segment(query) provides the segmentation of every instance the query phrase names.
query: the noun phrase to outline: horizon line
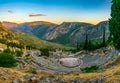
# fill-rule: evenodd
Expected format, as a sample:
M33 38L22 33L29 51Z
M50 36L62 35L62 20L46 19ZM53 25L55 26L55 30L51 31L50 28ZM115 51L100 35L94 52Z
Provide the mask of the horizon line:
M99 21L95 23L91 22L79 21L64 21L59 23L55 23L53 22L40 20L39 21L35 20L37 21L32 21L20 22L7 21L0 21L3 22L8 22L12 23L21 24L33 22L47 22L55 24L59 24L57 25L64 23L64 22L68 22L75 23L73 22L86 23L96 25L100 23L100 22L107 21L109 20L107 20Z

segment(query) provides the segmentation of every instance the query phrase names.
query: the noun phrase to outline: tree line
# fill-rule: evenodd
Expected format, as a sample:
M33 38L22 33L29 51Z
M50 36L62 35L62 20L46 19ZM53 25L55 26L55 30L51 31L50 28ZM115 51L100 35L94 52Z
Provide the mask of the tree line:
M105 36L106 29L107 28L103 27L103 33L102 42L92 42L87 33L86 32L85 41L84 42L78 43L77 44L77 51L82 50L87 50L92 51L96 49L98 49L102 47L106 47L108 45L108 41L106 39L106 34Z

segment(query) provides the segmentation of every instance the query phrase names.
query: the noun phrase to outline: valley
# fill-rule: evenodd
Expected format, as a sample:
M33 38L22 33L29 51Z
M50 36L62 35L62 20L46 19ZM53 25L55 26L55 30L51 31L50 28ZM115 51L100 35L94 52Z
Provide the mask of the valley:
M7 83L30 83L59 83L57 82L64 83L84 83L88 82L93 83L100 83L112 81L113 83L119 82L118 78L119 79L116 75L117 71L119 74L119 69L118 71L119 66L119 62L118 60L120 56L120 52L110 45L109 46L100 48L93 51L82 50L76 51L78 52L72 52L72 50L74 51L75 48L69 46L69 47L64 46L59 44L53 43L43 40L40 39L36 37L32 34L25 33L17 31L11 31L7 29L1 24L0 28L2 41L1 42L0 48L2 49L1 52L2 53L6 52L11 54L13 51L13 55L16 60L17 65L15 67L11 68L5 68L1 67L0 70L1 71L0 75L0 82ZM116 80L113 81L111 80L115 78ZM9 49L11 51L5 51ZM112 70L111 72L111 68L115 68ZM75 31L73 30L72 34ZM2 42L3 40L6 42ZM103 33L99 34L102 35ZM36 24L33 25L36 26ZM110 78L113 77L115 77L114 78Z
M0 83L120 83L120 0L0 0Z
M63 23L59 25L49 22L41 21L37 21L35 22L31 22L19 24L16 25L18 26L10 26L10 24L13 25L13 23L3 22L4 25L7 26L7 29L15 31L19 31L27 33L35 36L41 39L56 43L57 43L67 46L76 47L77 43L83 43L85 40L86 34L89 35L89 40L91 40L93 42L100 42L102 39L103 31L105 28L105 34L106 40L108 39L110 32L109 33L108 21L104 21L99 23L95 25L89 23L75 22L63 22ZM16 24L15 22L14 24Z

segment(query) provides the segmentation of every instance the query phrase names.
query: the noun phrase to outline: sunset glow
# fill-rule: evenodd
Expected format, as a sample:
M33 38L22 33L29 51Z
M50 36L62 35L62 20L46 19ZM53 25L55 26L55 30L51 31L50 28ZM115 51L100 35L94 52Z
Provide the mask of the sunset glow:
M6 0L4 1L0 1L0 21L6 21L19 23L35 21L47 21L59 24L63 22L86 22L90 23L95 24L101 21L108 20L109 17L110 19L110 0L76 0L59 0L61 1L55 0L42 0L44 1L38 0L18 0L20 1L15 0L9 1L11 0Z

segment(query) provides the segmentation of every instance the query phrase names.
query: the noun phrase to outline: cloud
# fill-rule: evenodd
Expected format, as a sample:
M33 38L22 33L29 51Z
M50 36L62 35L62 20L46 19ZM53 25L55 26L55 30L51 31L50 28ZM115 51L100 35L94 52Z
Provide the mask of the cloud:
M13 10L9 10L6 12L10 13L14 13Z
M29 17L40 16L47 16L44 14L35 14L33 13L29 15Z

